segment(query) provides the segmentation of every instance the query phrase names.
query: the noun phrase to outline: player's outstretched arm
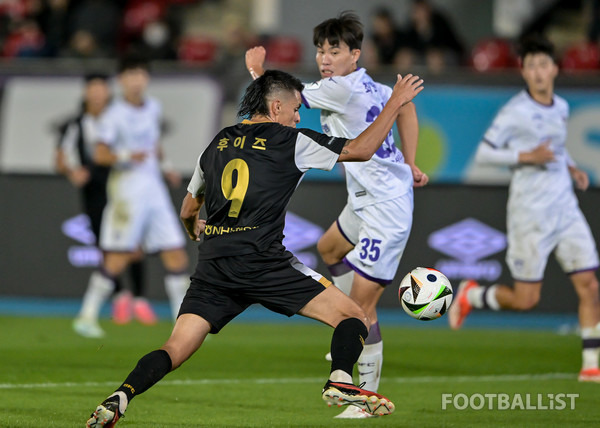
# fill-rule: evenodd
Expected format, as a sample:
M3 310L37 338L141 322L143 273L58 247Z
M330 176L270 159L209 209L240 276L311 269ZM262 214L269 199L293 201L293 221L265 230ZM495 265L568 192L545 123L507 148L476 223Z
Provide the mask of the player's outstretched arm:
M266 56L266 49L262 46L257 46L247 50L245 56L246 67L253 79L256 79L261 76L264 72L264 64Z
M401 142L402 150L406 164L410 166L413 177L413 187L423 187L428 183L429 177L419 169L415 162L418 143L418 119L414 103L409 102L400 109L396 122Z
M110 167L118 163L141 162L148 156L145 152L134 152L126 150L123 150L115 154L107 144L101 142L96 145L93 158L95 163L102 166L106 166Z
M199 219L199 212L204 203L204 195L200 195L197 197L193 197L193 195L188 192L183 200L180 212L180 217L187 233L190 239L194 241L200 241L200 235L204 232L206 221Z
M353 161L364 161L369 160L380 146L387 136L399 114L399 110L406 104L410 102L417 94L423 90L423 80L416 76L409 74L403 77L399 74L391 96L383 109L374 122L357 137L347 142L338 159L338 162Z

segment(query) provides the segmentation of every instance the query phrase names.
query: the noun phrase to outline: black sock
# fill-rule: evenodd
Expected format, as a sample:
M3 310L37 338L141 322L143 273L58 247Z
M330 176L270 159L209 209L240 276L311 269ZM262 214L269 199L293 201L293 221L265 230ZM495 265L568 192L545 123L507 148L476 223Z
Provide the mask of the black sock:
M144 264L142 260L136 261L130 264L129 269L129 273L131 278L133 295L136 297L139 297L143 295L144 287Z
M172 362L167 352L163 350L156 350L147 354L139 360L135 368L128 376L125 381L117 390L125 393L129 402L136 396L144 392L155 384L171 371L172 367Z
M352 376L353 368L363 349L364 341L369 332L363 322L356 318L350 318L344 320L335 328L331 343L331 355L332 359L331 372L340 369Z

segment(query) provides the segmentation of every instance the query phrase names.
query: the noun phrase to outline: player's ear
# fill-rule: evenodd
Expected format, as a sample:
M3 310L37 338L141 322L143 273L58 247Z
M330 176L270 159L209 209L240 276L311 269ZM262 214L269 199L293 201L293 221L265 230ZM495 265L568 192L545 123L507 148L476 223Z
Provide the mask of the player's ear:
M359 49L353 49L351 52L352 59L354 63L357 63L359 58L361 54L361 50Z

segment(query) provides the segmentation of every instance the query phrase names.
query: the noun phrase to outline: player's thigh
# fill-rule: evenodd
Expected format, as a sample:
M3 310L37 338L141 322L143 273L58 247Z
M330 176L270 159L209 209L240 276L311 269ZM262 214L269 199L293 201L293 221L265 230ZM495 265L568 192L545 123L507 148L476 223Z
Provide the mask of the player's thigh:
M361 221L357 244L352 251L347 254L345 259L355 271L365 278L383 285L389 284L394 278L409 237L412 225L412 216L413 206L412 193L393 200L383 202L357 210L357 214Z
M361 219L356 215L350 207L346 205L336 220L323 235L319 240L317 247L325 262L331 264L341 261L346 254L353 249L358 237Z
M100 237L100 246L104 251L115 252L120 252L124 251L131 252L135 251L141 243L148 216L147 210L141 201L121 199L112 199L107 205L104 211L102 219Z
M303 316L317 320L329 325L335 328L343 320L349 318L356 318L361 320L368 329L370 323L363 309L357 303L334 286L329 286L306 304L298 313Z
M178 317L170 337L161 349L167 351L171 359L174 368L176 368L189 358L201 345L211 329L210 323L200 316L188 313Z
M147 227L144 232L144 249L151 253L184 248L186 243L180 222L170 201L159 197L152 205L150 209L151 214L148 223Z
M570 212L570 217L561 231L558 244L555 251L556 258L563 270L568 274L584 271L597 268L599 264L597 248L592 233L586 220L580 210L577 209Z
M506 257L506 261L513 279L527 283L542 281L548 258L558 242L558 235L555 230L553 218L549 218L547 222L543 222L543 213L536 213L516 212L508 214L507 227L507 237L508 245Z

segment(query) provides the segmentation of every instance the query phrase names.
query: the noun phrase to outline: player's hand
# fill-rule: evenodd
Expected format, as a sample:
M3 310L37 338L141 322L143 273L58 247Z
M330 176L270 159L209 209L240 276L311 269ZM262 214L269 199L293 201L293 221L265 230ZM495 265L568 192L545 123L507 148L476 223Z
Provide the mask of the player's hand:
M264 64L266 57L266 49L262 46L256 46L246 51L245 58L246 66L251 75L255 79L261 76L264 72Z
M147 158L148 154L146 152L140 151L138 152L132 152L130 156L130 160L133 162L138 163L143 161Z
M521 153L519 160L520 162L538 165L542 165L555 160L554 153L550 148L550 141L544 141L534 149L529 152L525 152Z
M401 100L401 107L409 102L420 92L424 89L423 84L423 80L416 76L409 74L403 77L399 73L397 76L397 81L393 89L392 97L394 97Z
M69 172L68 177L69 181L71 182L74 187L80 188L84 186L90 179L90 173L88 169L84 167L80 167L74 169Z
M416 165L410 165L413 177L413 187L422 187L428 184L429 179L427 175L428 174L423 173Z
M569 171L577 189L584 191L588 189L589 183L589 178L586 172L575 167L569 167Z
M195 222L194 226L194 230L192 231L186 229L186 233L187 232L190 239L194 241L200 241L200 235L205 232L204 231L206 226L206 220L198 219Z

